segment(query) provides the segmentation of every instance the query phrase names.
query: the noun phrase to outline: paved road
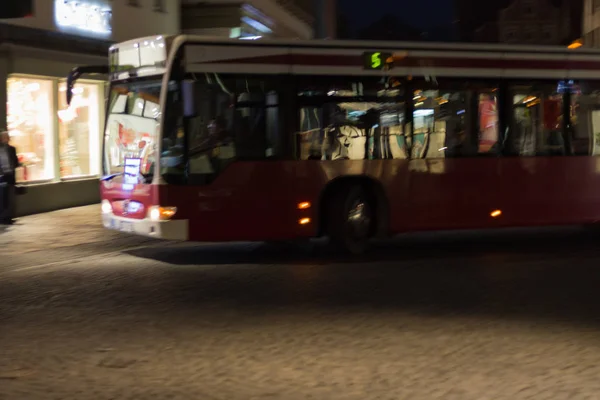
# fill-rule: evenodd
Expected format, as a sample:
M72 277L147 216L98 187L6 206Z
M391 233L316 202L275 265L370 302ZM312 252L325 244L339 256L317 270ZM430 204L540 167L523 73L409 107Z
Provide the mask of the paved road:
M324 248L276 249L255 243L211 246L156 242L107 232L97 225L96 207L87 207L27 218L0 235L3 256L0 260L0 399L243 399L463 399L600 399L600 237L571 228L546 231L512 231L490 234L414 234L379 246L373 256L347 259L328 254Z

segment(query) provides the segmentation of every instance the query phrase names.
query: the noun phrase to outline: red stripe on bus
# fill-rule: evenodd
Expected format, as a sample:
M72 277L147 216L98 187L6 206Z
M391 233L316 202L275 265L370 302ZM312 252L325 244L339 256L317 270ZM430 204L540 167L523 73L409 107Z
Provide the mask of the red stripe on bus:
M487 69L499 69L558 70L562 69L569 70L600 70L600 62L596 61L570 60L502 59L462 58L427 57L409 58L395 61L395 67L440 68L464 68ZM231 59L216 60L199 63L210 64L261 64L306 66L359 67L363 65L363 57L359 56L339 55L340 56L308 54L283 54L281 55L273 55Z

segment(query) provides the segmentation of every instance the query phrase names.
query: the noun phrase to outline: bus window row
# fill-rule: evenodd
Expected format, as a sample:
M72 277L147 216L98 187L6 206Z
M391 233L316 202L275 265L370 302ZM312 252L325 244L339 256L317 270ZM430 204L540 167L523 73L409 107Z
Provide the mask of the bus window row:
M188 111L185 89L167 111L168 126L163 137L163 155L184 154L190 174L213 176L234 159L294 158L308 160L408 159L493 156L596 155L600 153L600 83L576 82L540 82L532 83L412 81L391 78L288 76L214 73L190 75L185 81L192 81L195 87L193 109Z
M300 112L300 128L297 141L297 157L303 159L381 159L426 158L469 157L487 155L528 156L579 155L597 155L600 151L600 86L567 82L504 85L504 90L500 90L500 85L479 85L473 88L447 88L440 87L419 89L419 82L411 83L408 97L400 91L398 99L390 98L380 91L375 98L365 99L373 95L374 91L359 91L364 85L350 81L344 86L330 84L330 90L312 90L299 93ZM425 87L433 85L424 82Z

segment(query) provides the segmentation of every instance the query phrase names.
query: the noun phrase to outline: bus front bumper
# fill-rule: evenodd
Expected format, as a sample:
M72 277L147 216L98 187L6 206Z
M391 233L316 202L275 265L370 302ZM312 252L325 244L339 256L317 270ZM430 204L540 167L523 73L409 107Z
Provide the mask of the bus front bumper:
M189 225L188 220L180 220L154 221L147 218L139 220L120 217L110 214L102 214L103 224L105 228L122 232L159 239L184 241L189 239L188 231Z

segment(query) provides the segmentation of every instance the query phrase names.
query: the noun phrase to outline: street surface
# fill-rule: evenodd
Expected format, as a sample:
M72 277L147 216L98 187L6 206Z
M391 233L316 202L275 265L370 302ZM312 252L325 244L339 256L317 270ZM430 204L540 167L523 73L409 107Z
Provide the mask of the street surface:
M0 230L0 400L75 399L202 399L245 400L258 399L431 400L600 399L600 234L573 228L528 231L514 230L492 233L429 233L405 236L379 245L369 257L340 257L329 253L324 247L277 248L261 244L186 244L162 242L105 231L99 224L99 206L93 206L22 218L17 225Z

